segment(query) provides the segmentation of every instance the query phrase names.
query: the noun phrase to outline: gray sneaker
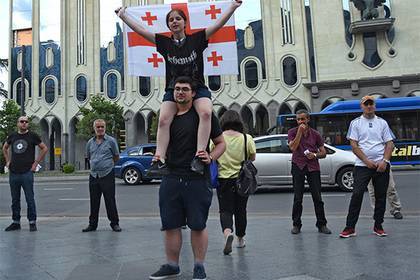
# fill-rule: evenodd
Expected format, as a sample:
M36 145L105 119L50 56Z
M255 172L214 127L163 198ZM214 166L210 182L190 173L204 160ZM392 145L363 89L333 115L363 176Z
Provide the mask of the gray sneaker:
M203 265L196 265L194 266L193 275L193 280L206 280L206 275L205 270Z
M393 215L395 219L403 219L403 214L402 216L401 212L395 212L397 213L393 213L395 214Z
M149 279L154 280L164 279L177 277L178 276L181 274L180 271L179 267L177 267L167 264L163 265L162 265L158 271L149 276Z
M234 237L233 233L231 233L226 237L225 242L225 246L223 250L224 255L229 255L232 251L232 243L234 239Z

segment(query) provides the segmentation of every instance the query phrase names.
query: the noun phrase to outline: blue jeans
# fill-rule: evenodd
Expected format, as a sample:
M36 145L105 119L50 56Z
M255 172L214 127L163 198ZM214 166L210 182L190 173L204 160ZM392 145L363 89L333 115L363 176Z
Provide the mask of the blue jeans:
M33 186L34 178L32 170L27 172L19 174L19 173L10 172L9 179L12 201L12 218L14 223L19 223L21 218L20 213L21 207L20 202L21 192L21 188L23 188L27 204L27 217L30 223L35 223L36 219L36 207L34 197L34 191Z

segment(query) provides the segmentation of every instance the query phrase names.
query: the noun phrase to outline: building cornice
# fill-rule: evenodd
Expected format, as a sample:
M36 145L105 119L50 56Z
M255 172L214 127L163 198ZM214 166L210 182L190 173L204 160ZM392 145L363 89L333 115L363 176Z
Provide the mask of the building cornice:
M352 86L351 85L356 83L360 86L378 86L391 85L395 81L399 81L401 84L406 83L411 83L415 82L420 83L420 73L416 74L397 76L375 77L356 79L346 79L323 81L311 83L303 83L304 86L309 89L313 88L314 86L320 89L348 88Z

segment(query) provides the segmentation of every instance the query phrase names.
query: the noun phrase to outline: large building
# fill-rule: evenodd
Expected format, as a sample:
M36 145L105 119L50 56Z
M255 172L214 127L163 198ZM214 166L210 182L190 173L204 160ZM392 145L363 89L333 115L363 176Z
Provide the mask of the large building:
M362 20L362 13L348 0L248 0L234 13L237 27L238 75L205 77L213 94L214 110L220 116L227 108L239 111L252 134L257 135L265 134L267 129L276 125L277 114L294 112L302 107L315 112L338 100L357 99L367 94L382 98L420 95L420 52L415 50L420 44L420 33L418 28L420 4L418 0L387 0L384 6L378 7L378 17L374 20ZM70 162L80 169L85 168L84 149L85 141L76 137L76 125L80 118L79 108L89 105L90 97L100 95L124 107L124 115L127 146L149 141L149 130L153 119L156 115L164 92L164 79L156 77L135 77L127 75L127 62L121 23L113 12L116 7L124 5L129 6L163 4L164 0L66 0L60 1L38 0L10 0L10 56L9 98L21 103L22 99L19 93L23 83L25 88L24 104L27 114L33 116L40 123L43 141L49 146L51 151L44 164L49 169L57 168L58 162ZM54 155L54 148L61 148L61 155Z

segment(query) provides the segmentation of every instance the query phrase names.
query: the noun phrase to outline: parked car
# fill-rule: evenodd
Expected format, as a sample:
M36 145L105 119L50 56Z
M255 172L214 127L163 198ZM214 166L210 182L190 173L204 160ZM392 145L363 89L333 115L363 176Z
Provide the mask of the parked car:
M286 185L292 185L291 167L292 153L289 148L286 134L278 134L276 135L271 135L254 138L256 145L256 159L254 163L258 170L257 179L259 185L267 184ZM341 150L326 144L325 145L327 153L326 158L319 160L321 171L321 180L322 184L335 185L337 184L342 191L351 191L353 187L353 169L356 158L352 152Z
M146 176L147 169L150 167L156 148L156 144L143 144L128 148L121 153L119 161L115 165L114 169L115 173L115 177L123 179L126 184L130 185L134 185L140 183L140 182L147 183L155 179L162 179L159 177L150 177Z

